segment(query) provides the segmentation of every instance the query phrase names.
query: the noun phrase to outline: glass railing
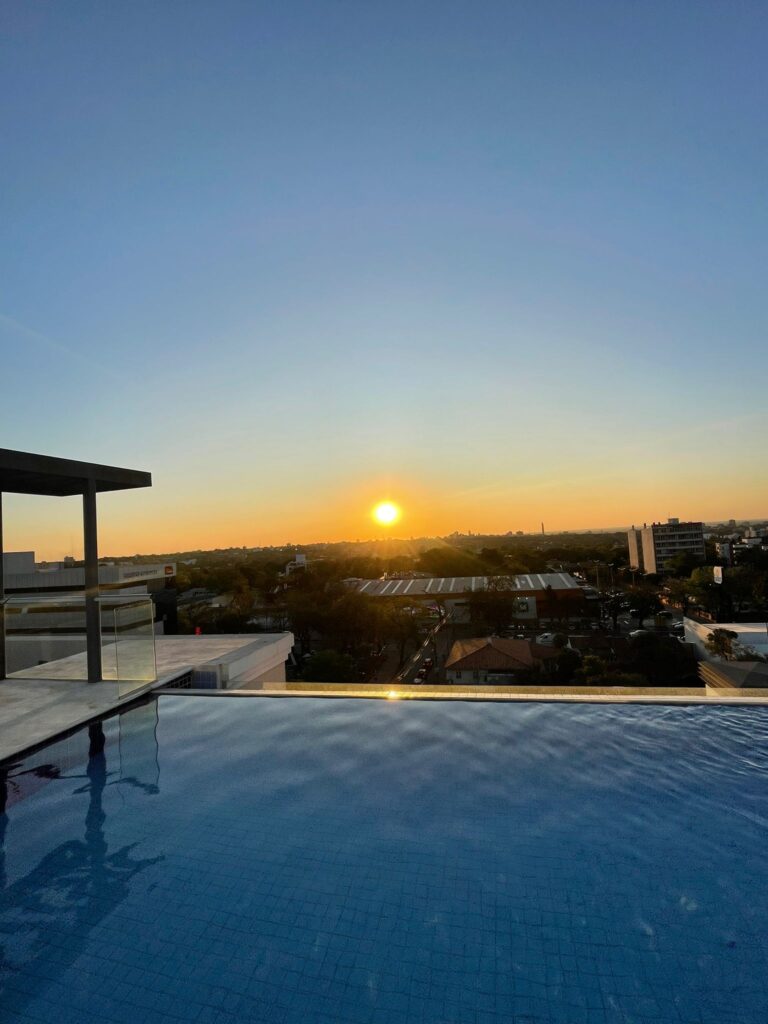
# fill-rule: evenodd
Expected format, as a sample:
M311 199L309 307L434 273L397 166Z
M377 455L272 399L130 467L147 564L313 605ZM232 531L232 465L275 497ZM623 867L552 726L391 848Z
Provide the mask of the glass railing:
M84 595L68 595L36 597L14 596L5 599L3 621L5 630L6 672L7 678L34 678L87 681L86 601ZM99 613L100 637L103 680L119 682L121 691L156 680L154 605L148 595L105 595L95 598Z
M154 620L154 606L151 598L142 596L134 597L126 596L118 597L102 596L98 599L101 626L103 678L114 679L123 684L154 682L157 677Z

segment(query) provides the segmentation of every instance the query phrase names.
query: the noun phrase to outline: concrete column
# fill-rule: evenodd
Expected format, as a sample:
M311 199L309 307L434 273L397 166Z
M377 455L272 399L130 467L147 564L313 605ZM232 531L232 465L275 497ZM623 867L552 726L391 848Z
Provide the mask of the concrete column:
M0 681L6 677L6 650L5 633L4 578L3 535L3 513L2 502L3 496L0 491Z
M88 682L98 682L102 680L102 657L99 608L96 600L99 593L97 525L96 492L94 481L88 480L83 497L85 604Z

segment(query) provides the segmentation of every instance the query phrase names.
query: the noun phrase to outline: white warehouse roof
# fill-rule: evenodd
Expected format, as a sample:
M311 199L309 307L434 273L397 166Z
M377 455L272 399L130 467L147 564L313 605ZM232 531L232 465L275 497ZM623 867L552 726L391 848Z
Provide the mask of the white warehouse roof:
M426 578L379 580L355 580L357 591L374 597L394 597L455 596L483 590L491 577L483 576L466 577ZM542 591L549 587L558 591L580 589L580 585L573 576L566 573L530 573L510 577L516 590L523 592Z

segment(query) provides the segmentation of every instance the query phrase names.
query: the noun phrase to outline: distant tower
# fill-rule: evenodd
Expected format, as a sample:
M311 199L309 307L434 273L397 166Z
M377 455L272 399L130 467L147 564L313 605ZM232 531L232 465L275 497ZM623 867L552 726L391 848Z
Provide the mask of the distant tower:
M541 531L542 535L546 535L545 534L544 524L542 520L541 527Z

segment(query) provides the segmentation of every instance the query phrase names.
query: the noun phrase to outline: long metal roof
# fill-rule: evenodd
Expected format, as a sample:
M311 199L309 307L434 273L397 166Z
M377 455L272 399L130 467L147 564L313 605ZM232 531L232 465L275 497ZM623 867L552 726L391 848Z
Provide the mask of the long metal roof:
M381 580L361 580L357 582L357 591L375 597L449 597L484 590L490 577L484 576L468 577L428 578ZM572 576L566 573L518 574L511 578L514 589L522 593L528 593L546 590L548 586L557 591L579 589L579 584Z
M152 485L151 474L146 472L4 449L0 448L0 492L58 496L83 494L91 482L97 492L147 487Z

